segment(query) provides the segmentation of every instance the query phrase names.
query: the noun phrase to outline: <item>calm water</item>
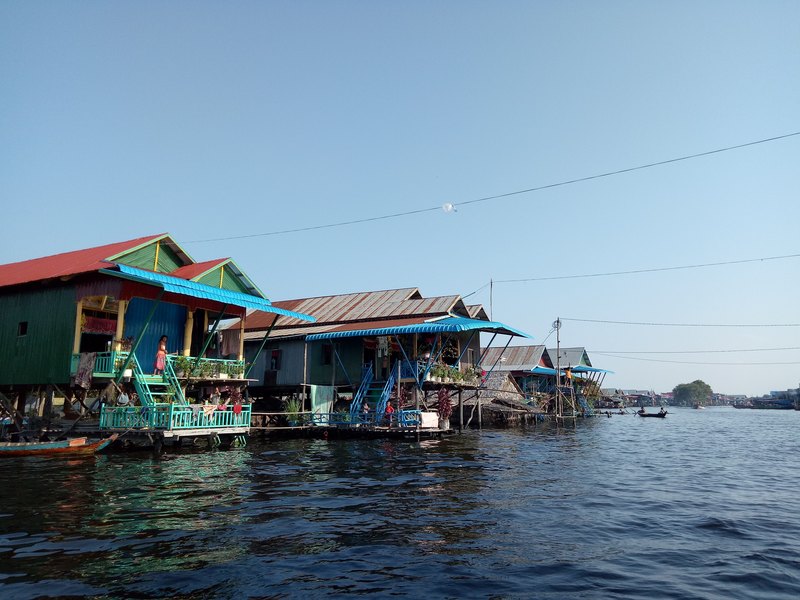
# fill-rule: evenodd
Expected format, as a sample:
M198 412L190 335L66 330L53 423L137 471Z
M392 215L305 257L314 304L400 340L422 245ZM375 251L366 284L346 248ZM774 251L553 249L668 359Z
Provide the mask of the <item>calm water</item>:
M487 431L425 442L305 440L253 443L245 450L176 454L160 458L147 454L110 455L72 461L34 458L3 462L0 478L0 598L51 597L130 598L298 598L332 596L551 598L800 598L800 472L798 468L800 411L675 410L665 421L628 416L587 420L573 429Z

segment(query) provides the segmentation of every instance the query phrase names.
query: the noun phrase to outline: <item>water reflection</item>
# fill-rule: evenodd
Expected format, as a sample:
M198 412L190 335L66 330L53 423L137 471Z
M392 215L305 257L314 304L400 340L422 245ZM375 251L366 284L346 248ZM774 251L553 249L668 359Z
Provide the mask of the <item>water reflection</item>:
M800 519L787 510L800 488L800 475L790 458L799 445L794 434L800 414L748 418L709 409L704 416L679 412L658 423L623 417L584 422L576 428L488 431L417 443L380 440L299 440L252 443L246 450L167 455L111 455L76 461L25 459L0 473L0 490L4 490L0 523L0 593L5 597L187 598L308 597L349 594L450 597L498 596L609 597L798 597L800 580L792 566L800 562Z

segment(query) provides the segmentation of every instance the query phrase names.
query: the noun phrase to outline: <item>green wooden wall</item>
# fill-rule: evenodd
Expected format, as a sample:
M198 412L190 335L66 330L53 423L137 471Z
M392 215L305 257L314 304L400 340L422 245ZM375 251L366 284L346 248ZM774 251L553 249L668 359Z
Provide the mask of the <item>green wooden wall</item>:
M222 288L228 290L248 294L252 293L227 266L223 266L224 272ZM215 287L220 287L220 276L219 269L215 269L202 277L196 282Z
M0 295L0 385L31 385L52 383L63 384L68 383L77 306L73 287L62 287ZM27 334L19 335L19 323L27 323Z
M157 242L153 242L142 248L135 250L116 259L115 262L138 268L149 270L153 270L155 259ZM165 273L169 273L184 265L176 254L167 246L163 244L159 247L158 256L158 268L154 270Z

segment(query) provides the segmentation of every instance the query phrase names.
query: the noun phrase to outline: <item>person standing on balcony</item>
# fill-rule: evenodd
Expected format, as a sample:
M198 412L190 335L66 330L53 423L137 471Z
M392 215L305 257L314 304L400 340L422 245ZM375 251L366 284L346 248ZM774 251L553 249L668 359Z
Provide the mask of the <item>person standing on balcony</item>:
M165 335L159 339L157 352L155 356L154 369L154 375L163 375L165 368L167 349L167 343L168 337Z

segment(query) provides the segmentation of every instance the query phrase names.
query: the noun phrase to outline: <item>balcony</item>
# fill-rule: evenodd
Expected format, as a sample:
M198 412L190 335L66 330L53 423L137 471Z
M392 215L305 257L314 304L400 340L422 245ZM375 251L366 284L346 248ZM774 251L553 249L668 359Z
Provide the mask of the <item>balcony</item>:
M198 363L196 357L168 355L167 360L171 365L177 377L182 379L187 378L187 373L191 371L190 380L244 379L245 361L209 358L201 358ZM77 374L83 361L84 366L91 369L91 378L106 378L110 379L118 376L129 355L127 351L95 352L93 364L88 353L72 355L70 373L73 377ZM133 365L129 365L128 369L133 369Z

